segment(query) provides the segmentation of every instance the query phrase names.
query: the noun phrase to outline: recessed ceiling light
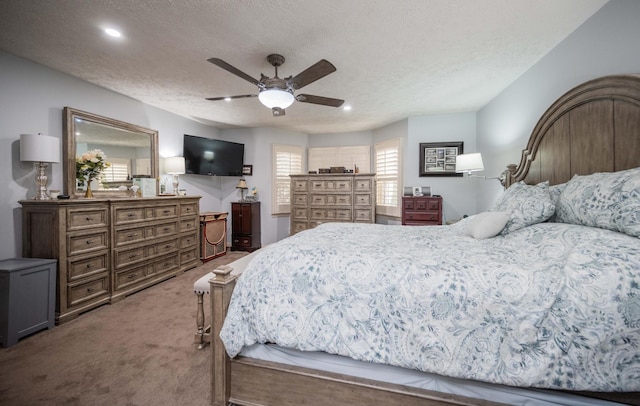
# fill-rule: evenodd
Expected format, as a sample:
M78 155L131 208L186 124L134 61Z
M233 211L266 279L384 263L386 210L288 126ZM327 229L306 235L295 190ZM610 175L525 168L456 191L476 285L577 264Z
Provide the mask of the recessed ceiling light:
M225 99L223 100L227 101L231 101L232 100L231 97L225 97Z
M345 105L343 108L343 110L348 111L350 111L351 110L351 106L349 105Z
M112 37L119 38L123 35L117 30L112 28L107 28L104 30L106 34Z

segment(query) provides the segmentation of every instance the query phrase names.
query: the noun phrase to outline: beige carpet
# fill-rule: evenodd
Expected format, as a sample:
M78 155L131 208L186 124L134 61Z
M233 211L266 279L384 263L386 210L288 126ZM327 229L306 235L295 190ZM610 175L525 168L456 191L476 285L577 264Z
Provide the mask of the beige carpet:
M230 252L225 255L173 278L134 294L119 302L92 310L65 324L27 336L10 348L0 348L0 405L178 405L193 406L208 405L210 400L210 347L198 351L193 343L195 330L196 297L193 291L193 282L219 265L231 262L246 254L242 252ZM205 302L206 315L210 314L208 297Z

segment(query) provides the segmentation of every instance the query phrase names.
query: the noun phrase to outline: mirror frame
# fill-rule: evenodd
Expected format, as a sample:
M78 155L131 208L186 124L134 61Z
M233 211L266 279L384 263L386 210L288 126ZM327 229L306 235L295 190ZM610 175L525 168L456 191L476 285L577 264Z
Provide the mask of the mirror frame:
M84 196L84 191L80 191L76 190L76 155L75 118L78 118L122 130L144 134L149 136L150 142L151 170L151 178L155 179L157 192L158 188L159 166L158 143L158 131L110 118L91 113L68 107L64 107L63 112L63 160L64 194L77 198ZM94 190L93 192L96 197L129 197L128 191L111 190L107 191L101 190Z

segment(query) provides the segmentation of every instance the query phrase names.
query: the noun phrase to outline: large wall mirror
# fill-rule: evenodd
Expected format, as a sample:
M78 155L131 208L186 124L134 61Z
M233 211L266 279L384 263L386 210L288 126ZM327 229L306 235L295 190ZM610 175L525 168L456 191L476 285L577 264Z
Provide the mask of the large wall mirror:
M100 176L91 183L91 188L96 197L124 197L129 196L129 189L133 184L135 178L149 178L155 180L159 177L158 135L157 131L109 118L71 108L65 106L63 125L64 141L63 156L63 173L65 177L65 194L76 197L83 196L87 185L76 178L76 158L89 151L99 149L107 156L106 160L110 165Z

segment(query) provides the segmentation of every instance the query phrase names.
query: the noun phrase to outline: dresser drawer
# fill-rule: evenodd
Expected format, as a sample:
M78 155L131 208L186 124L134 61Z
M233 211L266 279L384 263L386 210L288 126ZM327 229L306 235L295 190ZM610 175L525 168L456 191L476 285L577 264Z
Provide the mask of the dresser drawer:
M194 231L198 229L199 224L198 219L196 217L188 219L184 219L180 221L180 232Z
M187 234L189 235L185 235L180 238L180 247L181 249L193 246L196 246L198 241L198 235L196 234Z
M114 208L115 213L114 216L114 220L116 225L125 224L133 222L141 221L145 219L145 209L142 207L127 208L121 207Z
M375 220L373 214L373 210L369 209L354 209L354 220L358 222L372 222Z
M292 181L293 191L299 191L306 192L308 187L308 181L306 180L297 180L297 179Z
M292 207L292 214L291 214L293 219L303 219L301 220L307 219L308 214L308 210L309 209L305 208Z
M403 199L403 206L405 210L433 210L437 211L440 207L440 199L418 198L412 199Z
M417 221L438 222L439 220L439 212L435 211L425 211L421 212L405 212L405 221Z
M143 241L146 237L147 234L153 231L147 231L145 226L140 226L140 227L124 229L115 231L115 245L120 246L132 243Z
M370 194L356 194L355 197L355 205L364 205L368 206L372 204L372 195Z
M67 291L67 306L75 306L108 297L109 293L109 279L108 274L105 274L98 278L75 285L69 285Z
M251 247L252 243L252 238L249 236L236 236L238 237L233 237L233 244L234 246L243 247Z
M169 205L165 206L154 207L153 210L152 219L165 219L170 218L177 217L177 211L178 209L176 205Z
M181 203L180 206L180 216L184 216L195 215L198 213L198 208L197 204L193 203Z
M125 267L125 266L139 262L145 259L145 248L147 248L143 246L133 248L121 250L117 249L115 250L114 259L114 266L116 269Z
M326 180L311 180L310 190L313 192L328 191L333 191L352 192L352 183L351 179L328 179Z
M352 202L351 195L346 195L340 194L336 195L332 194L323 194L321 195L317 194L311 196L311 204L318 206L351 206Z
M292 233L296 233L308 229L308 226L306 221L293 221L290 232Z
M354 191L357 192L372 192L374 189L374 182L373 178L356 178L355 180Z
M173 252L178 251L179 239L173 239L167 241L155 244L148 246L145 253L145 257L149 258L150 257L166 254Z
M199 258L198 249L194 247L195 248L186 249L182 249L180 252L180 264L184 264L195 260Z
M311 209L311 220L332 220L351 221L351 217L352 213L351 209Z
M174 255L163 259L151 265L148 269L148 276L161 274L171 272L176 272L178 268L180 263L177 255Z
M108 271L108 251L103 251L102 253L96 256L69 261L67 281L75 281L97 273Z
M178 233L178 227L176 222L171 222L162 224L155 225L152 230L153 235L148 235L147 238L163 237L168 236L174 235Z
M67 234L67 255L71 256L79 254L91 252L100 249L107 249L109 245L108 231L105 229L93 231L89 234L85 233L84 234L72 233Z
M114 290L119 290L135 284L145 279L147 275L147 265L138 267L129 270L116 272L114 279ZM151 268L151 266L148 267Z
M67 228L69 231L89 228L106 227L108 224L108 207L102 208L67 208Z
M292 199L293 201L292 203L295 205L301 205L306 206L308 202L308 195L304 194L294 194Z

